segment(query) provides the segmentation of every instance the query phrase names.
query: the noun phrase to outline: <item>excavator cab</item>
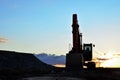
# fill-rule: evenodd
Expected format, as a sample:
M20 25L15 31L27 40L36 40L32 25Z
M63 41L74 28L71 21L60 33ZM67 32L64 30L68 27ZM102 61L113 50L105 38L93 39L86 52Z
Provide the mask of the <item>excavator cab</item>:
M91 61L92 59L92 54L93 44L89 43L91 44L84 44L83 47L83 53L84 61Z
M84 62L84 66L87 66L88 69L94 69L96 66L95 62L92 61L92 55L93 47L95 47L95 45L94 45L90 43L91 44L84 44L83 47L83 54ZM87 62L87 63L86 64L86 62Z

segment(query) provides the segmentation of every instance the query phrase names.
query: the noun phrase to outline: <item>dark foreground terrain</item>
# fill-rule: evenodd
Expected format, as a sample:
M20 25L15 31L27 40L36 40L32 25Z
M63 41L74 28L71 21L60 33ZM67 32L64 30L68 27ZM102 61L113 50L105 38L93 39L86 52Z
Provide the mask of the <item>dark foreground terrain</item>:
M64 69L66 68L57 68L50 65L46 64L43 62L39 60L32 54L25 53L21 53L9 51L0 51L0 80L120 80L120 68L102 68L88 69L84 69L80 71L76 72L68 72Z

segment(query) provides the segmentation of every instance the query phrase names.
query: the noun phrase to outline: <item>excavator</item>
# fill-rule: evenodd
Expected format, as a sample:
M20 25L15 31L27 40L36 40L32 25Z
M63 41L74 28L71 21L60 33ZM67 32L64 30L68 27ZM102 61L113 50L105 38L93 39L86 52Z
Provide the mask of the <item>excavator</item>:
M95 68L96 66L95 67L95 62L92 61L93 47L96 46L91 43L88 44L84 43L83 45L82 40L82 33L79 32L79 26L77 18L77 14L73 14L72 23L72 31L73 41L73 45L72 50L68 51L70 52L66 54L66 69L69 71L77 71L83 69L85 67L89 69Z

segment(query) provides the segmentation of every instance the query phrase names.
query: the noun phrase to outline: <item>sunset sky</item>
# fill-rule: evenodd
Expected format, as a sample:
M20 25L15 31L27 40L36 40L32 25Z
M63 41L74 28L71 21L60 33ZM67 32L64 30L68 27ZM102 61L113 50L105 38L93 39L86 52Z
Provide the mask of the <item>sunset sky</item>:
M34 53L43 53L41 52L59 55L63 54L64 56L69 50L69 44L72 44L72 26L71 28L72 20L72 14L76 13L78 16L78 22L80 26L80 30L83 34L83 42L86 43L93 43L97 46L94 48L94 52L102 52L106 53L111 52L116 53L120 53L120 6L120 0L0 0L0 50L7 50Z

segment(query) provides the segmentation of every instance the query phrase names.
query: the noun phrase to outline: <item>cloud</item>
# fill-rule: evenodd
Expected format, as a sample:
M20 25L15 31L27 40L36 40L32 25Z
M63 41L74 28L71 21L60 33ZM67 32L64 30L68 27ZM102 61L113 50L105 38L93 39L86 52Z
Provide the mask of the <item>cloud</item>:
M1 37L0 37L0 43L5 43L9 40Z
M35 54L36 57L40 60L48 64L54 65L57 64L65 64L66 57L63 55L58 56L54 54L50 54L42 53L40 54Z

